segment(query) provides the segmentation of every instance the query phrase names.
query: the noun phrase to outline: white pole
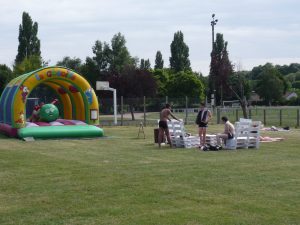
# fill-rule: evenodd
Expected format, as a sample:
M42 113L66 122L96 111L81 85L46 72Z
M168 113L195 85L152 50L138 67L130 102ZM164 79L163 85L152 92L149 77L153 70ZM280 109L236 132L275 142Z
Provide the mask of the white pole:
M113 89L113 93L114 103L114 124L117 125L117 96L116 89Z

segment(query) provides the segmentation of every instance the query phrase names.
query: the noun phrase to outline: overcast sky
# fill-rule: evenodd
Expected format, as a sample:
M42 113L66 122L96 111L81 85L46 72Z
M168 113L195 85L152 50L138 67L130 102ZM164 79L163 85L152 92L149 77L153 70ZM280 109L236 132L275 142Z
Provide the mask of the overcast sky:
M225 41L228 41L228 48L230 60L235 64L239 64L240 69L250 70L255 66L269 62L282 65L294 62L300 63L300 0L294 0L198 0L47 0L0 0L0 64L6 64L11 67L17 54L18 40L18 28L21 23L23 10L28 12L33 20L39 24L38 37L41 41L41 49L43 60L50 61L49 65L54 65L65 56L78 57L84 61L87 56L92 56L92 47L96 40L110 42L114 34L121 32L127 41L126 45L131 55L140 58L149 59L154 67L155 54L159 49L162 53L165 63L165 67L169 66L170 46L175 32L181 30L184 35L184 39L190 50L190 59L193 70L207 75L209 70L212 35L210 20L213 12L219 21L215 27L215 33L223 33Z

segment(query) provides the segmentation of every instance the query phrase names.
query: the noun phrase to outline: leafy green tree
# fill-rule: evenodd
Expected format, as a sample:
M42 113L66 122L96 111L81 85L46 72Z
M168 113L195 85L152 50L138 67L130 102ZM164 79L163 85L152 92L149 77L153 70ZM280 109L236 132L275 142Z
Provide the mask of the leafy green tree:
M132 120L135 120L134 116L135 100L134 98L137 98L145 96L148 97L155 97L157 90L157 85L154 76L150 71L146 70L137 69L129 66L123 69L122 75L111 74L109 78L110 85L118 90L118 95L127 98L127 102L129 105L132 117Z
M259 76L266 67L270 67L274 66L270 63L266 63L265 65L261 65L254 67L253 68L249 74L249 78L252 80L257 80Z
M95 55L92 59L94 60L98 71L101 72L105 71L106 72L108 71L111 64L112 58L112 51L110 48L109 44L105 42L101 43L103 42L97 40L92 48L93 52Z
M298 63L291 63L290 65L286 65L280 66L281 65L276 65L275 68L278 69L279 72L284 76L291 73L295 73L300 71L300 64Z
M140 69L145 70L150 70L151 68L151 64L149 59L145 60L146 59L141 59L140 64Z
M121 74L124 68L130 66L136 66L137 59L131 57L128 50L126 46L126 41L124 36L120 32L119 34L114 35L111 41L111 47L108 43L99 41L97 40L92 48L94 55L95 56L91 58L87 58L88 62L85 63L89 66L96 66L96 69L98 72L98 74ZM90 71L94 71L95 69L89 68ZM92 59L95 63L90 63Z
M14 66L14 70L13 71L14 76L18 76L26 73L29 72L33 71L42 67L45 66L45 65L40 56L35 55L31 55L31 56L24 58L23 61Z
M171 47L170 67L170 68L176 72L188 70L191 70L189 56L189 49L187 45L185 44L184 40L184 36L182 32L180 31L179 31L174 34L174 38L171 44L170 49Z
M201 73L194 72L194 73L198 78L199 76L199 78L203 85L204 89L205 96L208 96L209 92L208 83L208 78L210 77L206 76L202 76L204 75Z
M270 65L265 66L262 71L259 75L257 84L256 91L260 96L262 98L270 105L274 102L277 101L281 100L281 99L287 88L287 84L283 77L280 73L273 65L269 64Z
M186 96L190 98L198 98L198 97L203 100L204 98L204 85L196 74L190 71L180 71L180 72L173 74L171 74L169 81L167 84L167 92L170 97Z
M162 57L162 53L159 51L157 51L155 59L155 64L154 69L163 69L164 65L164 61Z
M299 89L300 89L300 81L296 81L292 84L292 88Z
M217 104L220 104L222 100L230 97L231 95L231 91L229 87L229 83L228 83L230 75L232 75L233 71L233 67L229 59L227 48L228 43L224 42L223 35L217 32L216 39L211 55L210 71L209 78L209 92L210 94L214 93L216 94L215 98Z
M18 53L16 57L15 62L16 64L21 63L27 56L27 58L33 55L38 56L42 55L41 54L40 49L40 41L37 36L38 30L38 24L37 22L33 22L30 16L27 12L23 12L22 19L22 23L19 27L19 35L18 39L19 39Z
M9 83L12 78L12 72L10 68L4 64L0 64L0 96L1 94L2 93L4 89L7 84L8 83Z
M156 80L157 86L157 94L159 97L163 97L168 95L167 84L169 82L170 76L170 69L155 69L153 72L154 76Z
M243 113L244 118L248 118L248 112L247 107L248 109L248 103L247 99L249 99L250 93L250 83L246 76L247 76L247 72L241 71L237 71L239 72L235 72L232 76L231 75L228 82L229 84L229 86L232 91L234 95L234 98L237 98L239 101L240 102Z
M111 49L110 68L109 68L111 72L120 74L125 67L130 65L134 65L135 64L135 60L131 57L127 48L125 44L126 44L126 41L124 36L119 33L115 35L114 36L111 41Z
M63 61L58 61L56 65L58 66L62 66L73 70L76 72L80 73L82 65L82 63L81 59L75 57L73 58L68 57L70 56L66 56L61 60Z
M107 80L108 75L107 77L108 72L105 71L101 72L98 70L98 66L96 61L89 57L87 57L85 62L81 67L81 75L85 77L89 82L94 89L95 89L96 85L96 81Z

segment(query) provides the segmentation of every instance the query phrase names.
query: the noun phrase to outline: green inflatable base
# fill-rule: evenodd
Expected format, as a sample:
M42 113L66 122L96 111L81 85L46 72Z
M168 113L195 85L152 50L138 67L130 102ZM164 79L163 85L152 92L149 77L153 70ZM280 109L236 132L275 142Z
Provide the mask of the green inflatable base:
M30 127L22 128L18 130L18 135L20 138L24 138L31 137L38 139L63 138L77 138L98 137L102 137L104 134L103 129L100 128L92 125L68 125L64 126L48 126Z

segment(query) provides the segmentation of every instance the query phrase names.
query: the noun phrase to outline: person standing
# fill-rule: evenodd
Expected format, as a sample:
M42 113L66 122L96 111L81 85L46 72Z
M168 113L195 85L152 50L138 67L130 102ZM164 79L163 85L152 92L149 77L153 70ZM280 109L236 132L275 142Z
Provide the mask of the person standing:
M224 132L222 133L217 134L217 144L220 145L221 145L221 139L223 139L223 141L225 144L228 139L233 139L235 134L235 129L233 124L231 123L230 122L226 116L223 116L221 119L224 124Z
M203 103L200 103L200 109L197 116L196 123L197 125L198 123L199 130L200 144L199 148L203 147L205 145L206 137L206 133L208 125L208 122L211 120L212 116L211 112L207 109L205 103L201 102Z
M170 104L166 103L165 107L160 113L159 129L158 140L158 144L159 148L161 147L161 143L164 138L164 134L166 135L168 143L170 144L170 147L172 147L172 145L169 132L167 121L171 121L172 120L168 117L170 116L179 121L180 121L179 119L174 116L171 112L171 108Z

